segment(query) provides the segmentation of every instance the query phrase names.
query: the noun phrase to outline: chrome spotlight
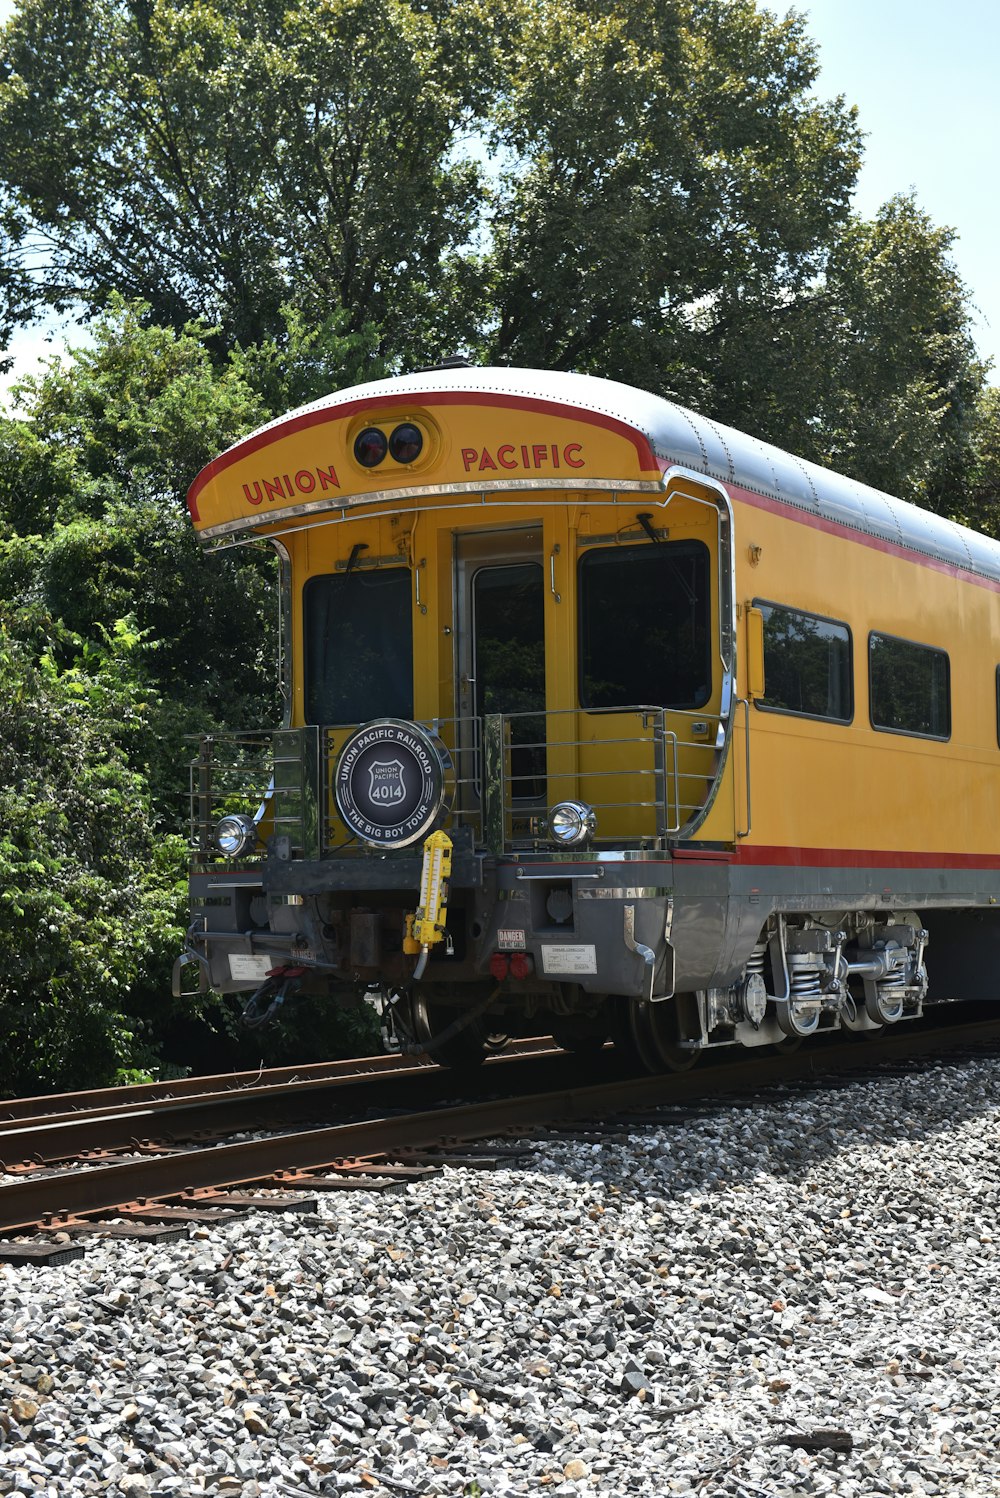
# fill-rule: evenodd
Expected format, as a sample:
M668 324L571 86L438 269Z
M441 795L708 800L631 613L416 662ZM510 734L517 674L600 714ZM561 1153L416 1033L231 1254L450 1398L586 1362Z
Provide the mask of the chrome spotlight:
M596 826L596 817L593 809L583 802L572 800L568 800L555 804L549 812L548 823L550 836L559 846L570 847L578 846L587 842L593 834Z
M228 858L237 858L254 846L257 836L257 825L251 817L241 814L235 813L223 816L215 827L215 840L221 852Z

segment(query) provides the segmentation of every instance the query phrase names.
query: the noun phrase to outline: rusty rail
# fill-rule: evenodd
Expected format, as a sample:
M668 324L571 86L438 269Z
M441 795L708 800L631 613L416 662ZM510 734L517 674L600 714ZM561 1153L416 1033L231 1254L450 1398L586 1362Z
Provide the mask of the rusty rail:
M516 1130L633 1112L644 1107L685 1104L735 1094L747 1095L773 1085L820 1084L823 1077L872 1076L880 1065L925 1057L940 1061L951 1051L968 1052L971 1047L998 1046L1000 1019L939 1029L928 1028L879 1037L863 1048L854 1043L836 1042L787 1056L748 1058L683 1075L631 1077L609 1083L497 1099L427 1112L406 1114L135 1159L52 1174L35 1173L0 1189L0 1233L25 1231L62 1214L72 1218L111 1210L138 1199L161 1202L208 1190L270 1181L283 1172L335 1170L342 1161L397 1158L408 1150L498 1136Z
M71 1159L93 1151L115 1151L194 1138L205 1133L215 1137L247 1128L259 1128L305 1118L323 1101L322 1094L364 1087L389 1080L395 1086L418 1083L442 1085L448 1075L430 1059L388 1055L315 1065L185 1080L181 1088L175 1083L153 1084L15 1101L17 1116L0 1120L0 1170L12 1171ZM551 1039L538 1038L518 1043L510 1051L487 1059L487 1065L509 1064L553 1051ZM30 1107L49 1102L57 1104L56 1111L29 1112Z

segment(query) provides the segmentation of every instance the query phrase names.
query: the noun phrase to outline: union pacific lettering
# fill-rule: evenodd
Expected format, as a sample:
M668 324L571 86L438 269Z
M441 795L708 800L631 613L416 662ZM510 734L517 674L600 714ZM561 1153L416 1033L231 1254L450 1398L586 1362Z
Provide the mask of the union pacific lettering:
M539 470L582 469L585 465L581 443L558 444L552 443L518 444L504 443L492 451L488 448L462 448L462 459L466 473L490 470L498 471L518 469Z
M292 474L279 475L243 484L243 491L247 502L252 505L261 505L265 499L270 502L293 500L300 495L308 495L340 488L339 480L333 464L326 468L301 469Z

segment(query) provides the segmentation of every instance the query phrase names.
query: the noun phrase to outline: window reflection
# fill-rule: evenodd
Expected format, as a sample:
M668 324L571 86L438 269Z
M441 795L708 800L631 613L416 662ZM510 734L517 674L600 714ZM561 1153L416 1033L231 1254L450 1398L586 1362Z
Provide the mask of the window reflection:
M765 696L757 701L759 707L848 723L853 715L852 669L850 633L846 625L786 607L754 602L764 617L764 664Z
M873 632L869 638L869 656L871 720L873 727L899 732L947 739L951 732L949 665L946 653L932 647Z
M304 589L304 629L306 722L327 725L361 723L376 717L413 718L413 693L411 575L404 567L319 576L309 580Z
M711 697L710 554L704 543L685 541L596 549L584 553L580 566L580 704L586 709L648 704L683 709L701 708Z

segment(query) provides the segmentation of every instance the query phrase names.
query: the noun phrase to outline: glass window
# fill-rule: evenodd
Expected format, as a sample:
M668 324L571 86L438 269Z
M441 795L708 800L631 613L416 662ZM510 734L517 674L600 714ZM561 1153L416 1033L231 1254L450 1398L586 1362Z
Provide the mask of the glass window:
M304 629L306 722L327 725L362 723L376 717L413 717L411 573L407 568L392 568L321 576L310 579L304 588Z
M711 635L710 554L704 543L684 541L596 549L586 552L580 561L580 703L585 709L646 705L692 709L702 707L711 697Z
M473 581L475 702L477 716L493 713L515 714L510 724L511 751L510 764L511 795L515 798L536 798L544 795L545 745L544 573L540 563L529 562L477 569Z
M852 651L850 631L845 624L786 607L755 601L764 618L764 674L765 696L756 703L761 708L848 723L853 717Z
M949 665L946 653L932 647L872 632L869 637L870 710L872 726L878 729L945 739L951 735Z

